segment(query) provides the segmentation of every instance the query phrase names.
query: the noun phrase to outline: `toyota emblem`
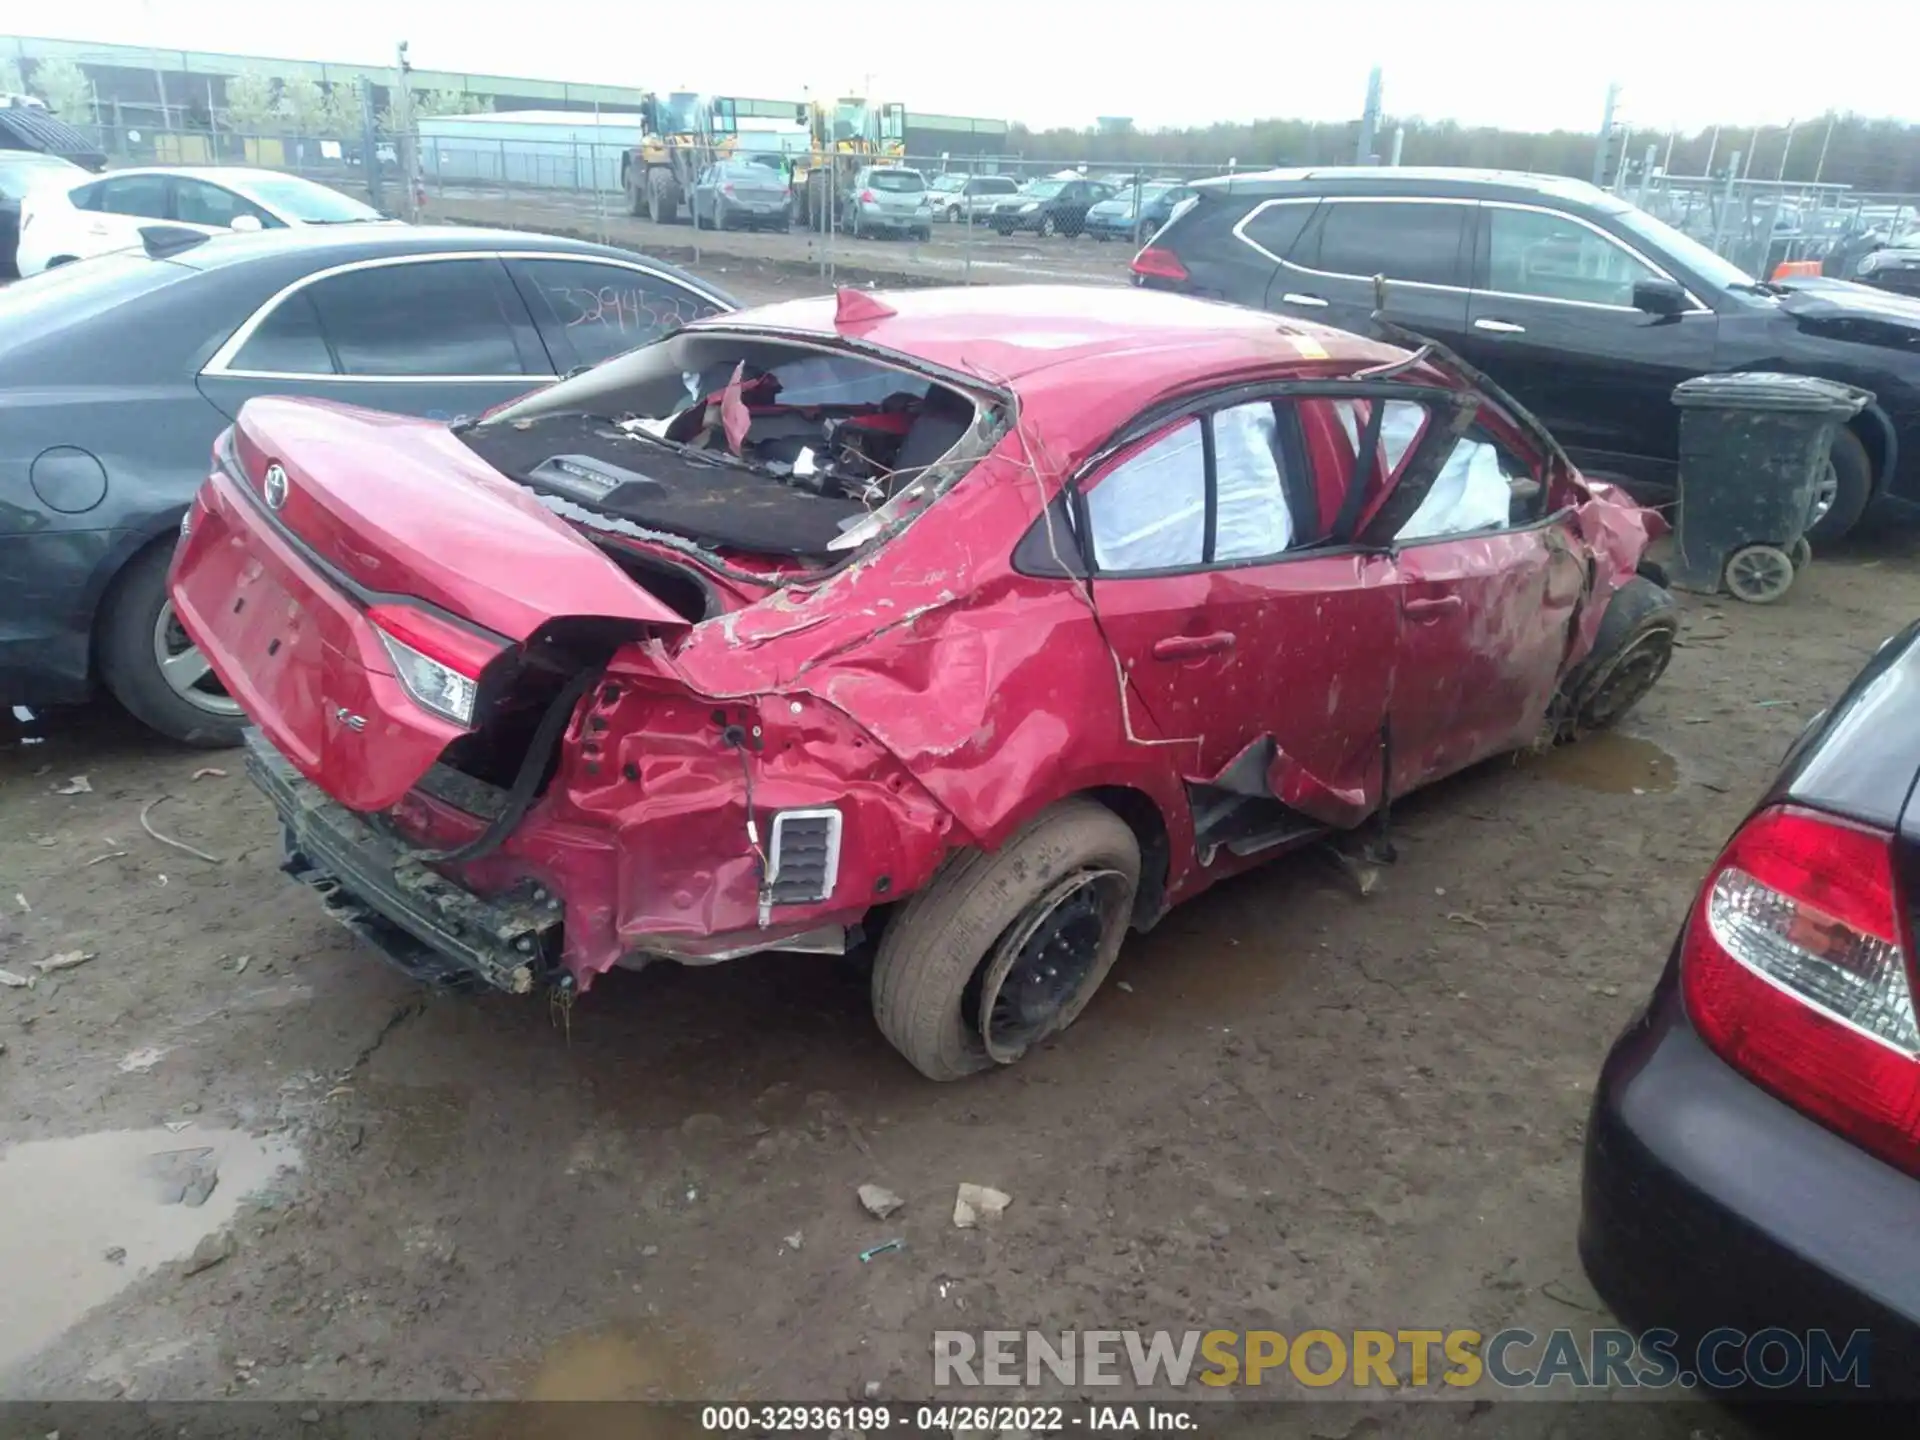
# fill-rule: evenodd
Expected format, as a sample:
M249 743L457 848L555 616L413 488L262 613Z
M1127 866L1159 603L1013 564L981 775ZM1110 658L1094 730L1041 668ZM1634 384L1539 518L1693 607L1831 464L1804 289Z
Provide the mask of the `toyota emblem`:
M288 496L290 486L289 477L281 465L277 463L269 465L264 478L263 492L267 507L276 512L282 509Z

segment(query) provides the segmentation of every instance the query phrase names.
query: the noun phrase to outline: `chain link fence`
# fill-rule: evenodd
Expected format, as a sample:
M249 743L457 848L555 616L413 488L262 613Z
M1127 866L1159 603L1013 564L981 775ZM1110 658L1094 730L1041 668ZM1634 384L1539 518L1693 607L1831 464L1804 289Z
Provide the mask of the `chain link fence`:
M1859 261L1875 247L1920 228L1920 196L1867 194L1842 185L1756 180L1750 178L1658 175L1619 188L1623 197L1674 226L1754 276L1767 279L1782 263L1817 262L1827 275L1852 279Z
M114 166L244 164L298 174L366 199L385 212L431 220L565 233L702 263L711 255L814 270L825 282L880 277L946 283L1064 280L1124 283L1131 254L1156 230L1193 180L1265 168L1246 165L1127 165L1000 155L909 154L890 157L845 153L816 168L802 136L744 131L721 151L681 152L660 184L639 157L637 130L584 113L565 139L475 135L473 124L420 122L412 187L397 146L375 132L339 138L156 127L138 114L123 111L114 122L89 127ZM1920 229L1920 196L1867 193L1841 185L1663 174L1649 164L1615 181L1615 191L1761 279L1787 261L1816 262L1828 274L1851 278L1871 250ZM917 172L919 180L861 181L871 166Z
M826 282L873 273L952 283L1052 280L1124 282L1133 250L1157 229L1194 179L1227 172L1224 167L1165 167L1144 171L1042 162L1011 156L877 155L842 153L817 165L808 151L736 147L726 154L688 152L653 165L633 145L576 139L560 142L435 137L429 130L419 141L423 214L434 219L560 231L667 253L686 251L697 263L716 253L812 267Z

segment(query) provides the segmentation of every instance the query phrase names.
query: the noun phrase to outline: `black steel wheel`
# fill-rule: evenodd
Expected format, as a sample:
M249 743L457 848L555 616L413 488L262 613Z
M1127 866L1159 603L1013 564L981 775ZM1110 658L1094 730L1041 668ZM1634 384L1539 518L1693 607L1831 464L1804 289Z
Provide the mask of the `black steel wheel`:
M1103 944L1116 925L1122 925L1131 902L1132 884L1119 870L1101 869L1073 872L1034 903L1004 937L982 974L980 992L974 1004L979 1035L988 1055L999 1064L1013 1064L1032 1045L1075 1017L1091 994L1090 981L1100 969Z

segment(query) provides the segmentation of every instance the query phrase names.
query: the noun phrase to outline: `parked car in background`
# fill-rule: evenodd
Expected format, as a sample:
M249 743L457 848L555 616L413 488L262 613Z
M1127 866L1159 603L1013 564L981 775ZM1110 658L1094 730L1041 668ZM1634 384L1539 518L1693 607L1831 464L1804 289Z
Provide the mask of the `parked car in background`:
M1138 192L1139 206L1136 214L1134 188L1124 187L1109 198L1096 203L1087 211L1083 231L1098 241L1148 239L1166 223L1175 206L1192 194L1189 186L1177 180L1157 180L1143 183Z
M381 221L381 215L370 206L323 185L286 173L240 167L181 167L120 170L73 185L54 185L36 189L22 201L19 265L24 276L74 260L139 245L141 229L160 221L204 234Z
M696 178L689 201L695 223L719 230L764 228L785 231L791 227L792 204L790 192L783 173L770 165L735 160L711 165Z
M16 259L21 203L29 188L83 182L91 178L89 173L66 159L33 151L0 149L0 278L12 278L19 274Z
M1864 387L1878 396L1836 439L1820 490L1815 542L1845 535L1876 499L1910 507L1920 504L1920 306L1855 287L1806 288L1762 283L1672 227L1585 182L1516 173L1412 168L1282 170L1194 182L1194 197L1132 262L1138 283L1365 330L1378 302L1374 276L1385 276L1386 317L1447 343L1536 413L1587 472L1621 480L1649 499L1671 496L1677 475L1678 413L1669 396L1678 381L1708 372L1756 369L1800 371Z
M1018 185L1011 176L944 174L930 180L931 201L936 217L950 223L976 222L991 212L1001 199L1018 193Z
M881 1031L922 1074L944 1081L1013 1061L1081 1013L1131 928L1267 857L1360 827L1398 796L1495 754L1611 723L1656 683L1673 648L1674 601L1637 569L1658 517L1578 475L1549 436L1439 357L1181 297L1093 287L996 286L810 298L710 320L453 430L294 400L254 401L222 439L173 566L172 593L184 624L255 723L247 764L287 825L291 871L331 894L330 908L406 967L572 997L615 964L704 963L768 949L836 953L877 934L872 1000Z
M726 295L665 265L625 252L568 239L481 229L332 224L210 239L156 225L154 255L135 247L0 288L0 576L0 704L79 702L101 683L140 719L171 737L200 745L235 742L243 720L174 621L162 584L182 514L205 472L212 441L252 396L294 393L444 420L481 411L698 317L733 308Z
M1827 1338L1836 1359L1859 1361L1859 1373L1820 1388L1793 1363L1776 1373L1784 1388L1749 1385L1750 1398L1823 1401L1920 1400L1920 1077L1915 941L1920 890L1920 624L1888 640L1832 707L1815 718L1791 748L1777 777L1707 872L1647 1004L1614 1045L1602 1068L1586 1133L1579 1248L1589 1277L1615 1314L1633 1328L1671 1330L1681 1366L1742 1360L1742 1345L1703 1355L1701 1342L1735 1334Z
M1861 257L1856 264L1854 276L1860 283L1897 294L1920 299L1920 229L1896 238Z
M923 241L931 239L932 207L926 180L920 170L898 166L874 166L859 170L844 204L842 229L857 238L872 234L906 234Z
M1056 178L1030 182L1015 195L999 201L992 213L989 222L999 235L1009 236L1017 232L1032 232L1044 237L1059 235L1076 236L1082 233L1087 215L1092 206L1111 197L1113 192L1104 184L1084 179Z

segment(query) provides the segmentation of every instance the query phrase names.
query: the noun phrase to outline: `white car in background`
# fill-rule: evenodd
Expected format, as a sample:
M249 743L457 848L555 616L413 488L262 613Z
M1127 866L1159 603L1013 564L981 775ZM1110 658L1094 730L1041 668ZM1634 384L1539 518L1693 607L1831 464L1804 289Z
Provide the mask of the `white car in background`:
M295 175L242 167L154 167L119 170L84 178L85 183L35 185L21 201L17 261L20 274L25 277L70 261L141 245L140 229L160 223L208 234L383 220L374 208L330 188Z

